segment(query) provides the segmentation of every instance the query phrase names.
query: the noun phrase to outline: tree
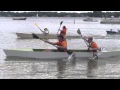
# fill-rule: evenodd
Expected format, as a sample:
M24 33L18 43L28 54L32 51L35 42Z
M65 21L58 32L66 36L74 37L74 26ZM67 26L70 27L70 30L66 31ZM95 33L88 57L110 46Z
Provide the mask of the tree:
M96 17L102 17L102 11L93 11L93 16Z

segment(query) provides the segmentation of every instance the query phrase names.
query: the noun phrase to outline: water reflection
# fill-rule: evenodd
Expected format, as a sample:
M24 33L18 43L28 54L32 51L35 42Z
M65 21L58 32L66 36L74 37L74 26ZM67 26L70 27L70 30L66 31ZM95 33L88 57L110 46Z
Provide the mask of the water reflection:
M57 78L59 79L64 78L64 74L66 69L66 61L60 60L58 60L57 63L57 69L58 73Z
M57 73L58 71L57 78L60 79L67 78L67 74L66 76L68 70L69 72L71 68L74 68L76 64L76 60L74 59L70 59L72 60L58 60L57 63Z
M30 75L33 76L37 74L38 72L38 65L35 64L37 63L32 63L31 66L31 70Z
M95 77L96 73L97 75L98 65L98 60L89 60L87 65L87 69L88 73L87 71L87 77L90 78Z
M38 66L39 62L34 60L35 59L31 59L30 61L30 59L16 58L10 57L12 58L7 58L4 65L5 66L4 69L5 69L4 72L4 77L2 78L8 78L13 79L11 78L16 79L22 79L27 78L25 79L30 78L34 78L34 77L38 72Z

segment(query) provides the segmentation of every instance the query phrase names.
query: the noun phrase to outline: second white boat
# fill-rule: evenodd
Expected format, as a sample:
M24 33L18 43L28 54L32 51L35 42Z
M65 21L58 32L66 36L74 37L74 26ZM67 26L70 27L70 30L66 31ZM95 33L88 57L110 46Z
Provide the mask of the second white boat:
M58 38L57 35L53 34L43 35L45 34L35 34L38 36L43 39L57 39ZM33 38L32 34L26 33L16 33L17 37L23 39L33 39ZM80 38L80 36L65 36L66 39L76 39Z

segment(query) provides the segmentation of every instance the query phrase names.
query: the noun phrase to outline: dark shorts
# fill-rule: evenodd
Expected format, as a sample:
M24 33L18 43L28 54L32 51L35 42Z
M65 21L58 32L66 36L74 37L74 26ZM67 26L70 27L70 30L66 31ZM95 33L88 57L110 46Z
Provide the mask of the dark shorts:
M97 50L93 50L92 52L97 52Z
M52 52L66 52L66 50L52 50Z
M93 52L97 52L97 50L94 50L90 51L88 48L88 52Z

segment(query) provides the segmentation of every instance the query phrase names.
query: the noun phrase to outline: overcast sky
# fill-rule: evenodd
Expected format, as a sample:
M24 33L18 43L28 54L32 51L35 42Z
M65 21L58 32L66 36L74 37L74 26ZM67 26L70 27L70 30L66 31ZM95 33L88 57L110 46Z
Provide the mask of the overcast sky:
M93 12L91 11L40 11L43 12L59 12L57 13L62 12L75 13L73 12L78 13L89 12ZM36 12L34 11L11 11L14 12Z
M63 12L74 13L83 13L90 12L94 12L92 11L57 11L59 14L59 12ZM101 11L104 12L120 12L120 11ZM57 12L55 11L50 11L53 12Z
M83 13L90 12L94 12L92 11L40 11L43 12L58 12L58 13L62 12L75 13ZM15 12L36 12L34 11L14 11ZM104 12L120 12L120 11L101 11ZM13 11L12 11L12 12L13 12Z
M93 12L91 11L57 11L59 14L59 12L63 12L74 13L78 13L89 12ZM54 11L53 10L53 12L54 12Z

